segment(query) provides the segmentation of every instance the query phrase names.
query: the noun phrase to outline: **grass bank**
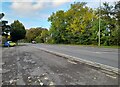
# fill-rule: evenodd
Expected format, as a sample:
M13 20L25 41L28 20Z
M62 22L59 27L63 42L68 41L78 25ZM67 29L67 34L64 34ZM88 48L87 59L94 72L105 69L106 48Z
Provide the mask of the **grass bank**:
M60 45L73 46L83 46L87 47L85 46L89 47L93 47L104 48L113 48L117 49L120 48L120 46L106 46L100 45L102 46L94 45L82 45L70 44L49 44L51 45ZM44 44L48 44L49 43L42 43Z

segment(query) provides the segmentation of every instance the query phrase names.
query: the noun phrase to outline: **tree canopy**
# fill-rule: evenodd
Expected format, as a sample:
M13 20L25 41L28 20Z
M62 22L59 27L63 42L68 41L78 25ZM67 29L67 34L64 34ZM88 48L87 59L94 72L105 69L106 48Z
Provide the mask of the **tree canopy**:
M48 30L45 28L40 27L36 28L31 28L27 30L26 37L26 41L28 42L32 42L34 39L34 41L44 43L46 40L46 38L48 34L47 35Z
M98 43L98 39L99 23L99 19L100 21L100 34L101 44L104 45L120 45L120 42L118 38L119 37L120 27L119 20L120 22L120 1L117 2L113 4L115 5L110 5L110 4L105 2L101 7L102 8L94 9L91 8L85 5L88 3L81 2L83 3L77 2L71 5L71 7L67 11L59 10L52 14L48 19L49 22L51 22L51 26L49 31L51 39L51 43L61 43L78 44L92 44L97 45ZM100 16L100 19L99 18Z
M11 24L11 30L10 34L11 36L11 40L16 42L17 41L21 39L24 39L26 34L26 32L25 28L23 24L17 20L15 20L14 23Z
M99 30L100 27L100 44L103 45L111 46L112 45L120 45L120 39L119 41L120 35L119 36L120 30L120 1L118 1L113 4L110 4L106 2L102 3L102 4L99 8L95 9L88 7L85 2L75 2L72 4L71 5L69 9L65 11L63 10L59 10L55 12L52 13L48 19L48 22L51 22L51 26L50 26L49 30L42 28L32 28L28 30L27 31L26 35L26 39L29 43L30 42L33 40L37 41L36 42L44 43L48 42L46 43L65 44L77 44L90 45L88 44L94 45L98 45L99 36L98 38Z

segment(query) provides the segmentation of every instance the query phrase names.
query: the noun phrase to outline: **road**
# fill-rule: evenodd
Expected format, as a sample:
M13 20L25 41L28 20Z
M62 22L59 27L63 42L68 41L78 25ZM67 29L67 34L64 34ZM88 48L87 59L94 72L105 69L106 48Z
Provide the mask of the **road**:
M76 57L87 60L94 62L95 62L106 65L111 66L117 68L118 68L118 49L106 48L89 47L87 46L78 46L62 45L55 45L39 44L34 44L32 45L38 48L42 48L52 51L68 55L75 57Z
M114 74L109 74L102 70L100 70L82 63L65 58L48 53L36 48L29 44L29 45L18 46L14 47L7 47L2 49L2 85L54 85L51 87L55 87L58 85L99 85L118 85L118 75Z

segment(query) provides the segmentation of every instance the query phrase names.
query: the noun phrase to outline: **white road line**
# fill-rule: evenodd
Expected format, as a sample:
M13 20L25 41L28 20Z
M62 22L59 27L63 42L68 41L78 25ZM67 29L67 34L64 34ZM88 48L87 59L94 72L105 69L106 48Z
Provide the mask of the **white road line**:
M110 54L112 54L110 53L112 52L93 52L91 53L102 54L107 54L105 53ZM118 55L116 54L120 54L116 52L115 54L114 52L114 54ZM113 54L113 51L112 53Z
M92 53L103 54L100 52L94 52Z

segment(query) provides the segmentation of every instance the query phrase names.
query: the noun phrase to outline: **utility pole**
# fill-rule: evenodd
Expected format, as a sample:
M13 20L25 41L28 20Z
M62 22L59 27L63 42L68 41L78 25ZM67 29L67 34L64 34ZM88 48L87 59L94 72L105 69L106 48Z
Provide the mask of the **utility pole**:
M99 41L98 42L98 46L100 46L100 29L101 31L100 27L101 28L100 24L101 22L101 18L100 20L101 16L100 18L101 14L101 0L100 0L99 7L99 26L98 37Z

